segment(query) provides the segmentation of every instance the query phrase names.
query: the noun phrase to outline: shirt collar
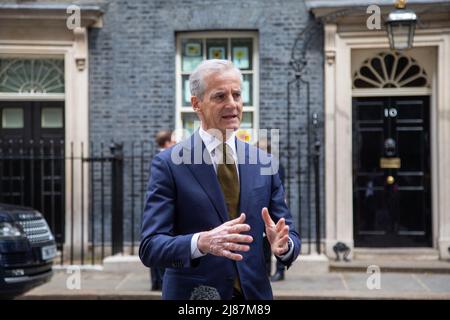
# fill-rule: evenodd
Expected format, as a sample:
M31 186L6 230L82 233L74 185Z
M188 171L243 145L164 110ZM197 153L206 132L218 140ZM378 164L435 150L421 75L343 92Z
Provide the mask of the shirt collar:
M206 131L200 126L199 130L199 134L209 153L212 153L222 142L221 140L214 136L210 134ZM236 155L235 133L234 131L226 141L226 143L231 149L233 153L233 155Z

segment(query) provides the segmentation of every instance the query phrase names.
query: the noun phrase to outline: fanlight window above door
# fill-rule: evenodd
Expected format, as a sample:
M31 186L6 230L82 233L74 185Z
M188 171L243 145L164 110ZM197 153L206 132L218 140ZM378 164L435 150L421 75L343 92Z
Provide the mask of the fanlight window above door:
M384 88L424 87L429 87L428 77L424 69L419 65L415 59L397 52L382 52L371 58L365 60L360 68L353 74L353 89Z
M0 60L0 93L40 94L64 93L64 59L15 59L5 58Z

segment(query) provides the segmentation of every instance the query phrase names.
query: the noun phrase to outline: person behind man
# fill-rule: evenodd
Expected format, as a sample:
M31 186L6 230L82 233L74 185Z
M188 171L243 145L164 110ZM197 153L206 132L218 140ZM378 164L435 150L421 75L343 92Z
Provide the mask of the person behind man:
M173 138L173 132L168 130L162 130L157 133L155 137L155 141L159 148L160 153L161 152L168 148L172 146L176 143L174 139Z
M272 253L270 244L267 238L265 233L263 233L263 243L264 257L267 276L270 278L271 277L272 267ZM262 150L266 151L266 152L270 153L270 152L267 139L261 139L257 141L256 146Z
M276 268L275 272L270 278L270 280L274 282L284 280L284 274L286 267L285 265L278 260L276 260ZM284 188L285 182L285 171L280 161L278 171L281 183Z
M266 267L268 277L270 277L270 280L274 282L284 280L285 265L277 259L276 263L276 269L274 275L271 274L272 270L272 253L270 248L270 244L267 238L264 233L264 240L263 244ZM267 152L267 153L271 153L271 147L268 141L264 138L265 139L260 139L257 143L257 147ZM284 167L279 163L278 165L279 167L278 171L281 182L284 188L284 180L285 174Z
M165 267L162 293L163 299L189 299L194 292L204 288L216 290L221 299L273 299L270 282L265 272L262 233L266 232L273 254L287 266L291 265L300 252L301 241L299 235L292 227L292 217L284 200L284 193L279 176L270 156L261 151L255 162L251 155L257 153L257 148L235 138L235 131L240 127L243 105L241 96L242 74L229 60L204 60L190 76L191 103L201 122L200 128L188 139L156 155L151 164L151 175L147 189L143 216L139 256L144 265L151 267ZM259 158L270 159L269 169Z
M161 152L175 144L175 142L173 139L173 135L172 131L166 130L162 130L157 133L155 137L155 141L159 149L159 152ZM164 268L158 267L150 267L151 290L154 291L162 289L162 283L164 272Z

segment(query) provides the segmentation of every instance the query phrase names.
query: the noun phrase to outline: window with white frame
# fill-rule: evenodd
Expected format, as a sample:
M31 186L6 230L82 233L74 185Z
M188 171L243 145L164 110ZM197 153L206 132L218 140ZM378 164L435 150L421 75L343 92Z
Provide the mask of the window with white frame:
M38 94L59 95L64 94L65 89L64 80L64 60L53 58L14 58L0 57L0 94L30 94L28 95Z
M257 32L198 32L194 33L181 33L177 35L176 74L176 129L184 129L191 134L199 127L200 122L190 103L189 77L191 73L200 62L206 59L226 59L232 61L241 71L243 75L242 97L244 107L240 130L238 132L238 136L247 141L253 140L253 134L258 128L258 98L259 94L258 69Z

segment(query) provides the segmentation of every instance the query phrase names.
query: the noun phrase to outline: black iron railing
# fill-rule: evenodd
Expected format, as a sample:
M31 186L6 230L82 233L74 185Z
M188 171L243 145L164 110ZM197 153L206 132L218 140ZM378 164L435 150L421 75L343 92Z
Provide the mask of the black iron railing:
M310 64L314 48L321 42L323 26L312 18L298 34L291 51L290 65L293 76L291 80L287 82L287 100L286 120L287 132L287 147L285 158L288 179L286 184L288 205L292 208L297 207L292 211L297 212L297 224L306 252L310 254L314 252L318 254L322 252L322 238L324 226L322 215L322 204L321 197L323 190L321 182L323 177L320 172L323 161L321 142L321 130L323 133L323 123L321 123L322 104L316 102L314 106L311 97L311 90L314 80L311 76L317 74L317 70L313 69ZM297 139L297 143L292 142Z
M0 141L0 202L31 207L43 213L55 237L60 255L57 261L61 264L100 264L106 256L121 253L135 254L140 238L140 221L149 173L149 163L153 156L153 144L149 142L112 143L70 143L66 146L64 141L41 140L36 142L32 141L12 140Z
M119 253L136 254L139 243L142 211L149 174L150 162L156 152L152 142L106 143L78 143L48 140L30 141L15 140L0 141L0 202L31 207L43 213L54 235L57 243L59 255L57 264L101 264L106 256ZM308 243L308 251L311 252L312 234L315 227L316 251L320 253L320 190L319 181L320 143L318 137L314 132L314 152L308 154L313 164L313 174L316 187L307 191L315 190L315 226L311 223L312 219L312 207L299 206L297 214L301 222L302 212L307 213L306 225L299 225L304 243ZM299 203L302 198L299 178ZM317 128L317 120L312 127Z

